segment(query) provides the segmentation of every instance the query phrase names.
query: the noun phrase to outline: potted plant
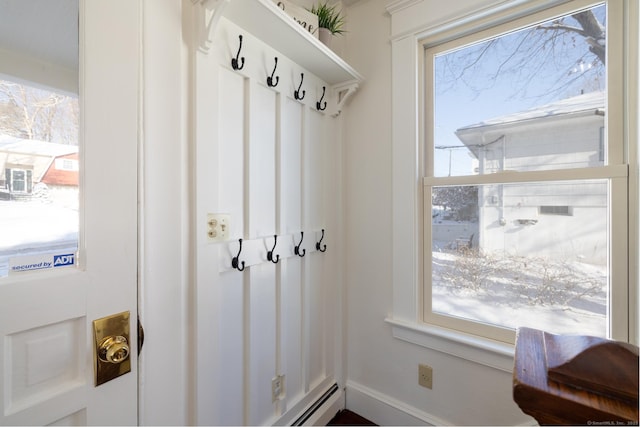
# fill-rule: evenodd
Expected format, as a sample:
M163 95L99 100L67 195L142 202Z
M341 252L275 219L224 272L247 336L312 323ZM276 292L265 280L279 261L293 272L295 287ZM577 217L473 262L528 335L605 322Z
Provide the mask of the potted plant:
M341 34L345 32L344 28L345 20L343 15L341 15L341 11L336 10L336 5L330 6L326 2L323 4L319 4L311 8L310 12L318 16L319 37L320 41L324 43L325 45L330 46L332 37L336 34Z

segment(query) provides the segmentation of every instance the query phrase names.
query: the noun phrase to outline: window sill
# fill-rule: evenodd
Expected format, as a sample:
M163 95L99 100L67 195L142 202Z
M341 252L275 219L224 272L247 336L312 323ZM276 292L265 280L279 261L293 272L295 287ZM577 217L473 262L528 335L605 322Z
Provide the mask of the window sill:
M440 327L390 318L384 320L392 326L392 333L395 338L480 364L507 372L512 372L514 363L514 346L484 338L479 337Z

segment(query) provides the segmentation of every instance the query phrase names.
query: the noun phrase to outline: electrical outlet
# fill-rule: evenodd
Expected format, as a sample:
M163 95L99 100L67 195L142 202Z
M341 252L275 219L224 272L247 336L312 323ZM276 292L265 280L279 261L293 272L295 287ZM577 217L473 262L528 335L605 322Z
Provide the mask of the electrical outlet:
M272 401L275 402L284 398L285 394L285 375L278 375L272 379Z
M418 382L420 386L430 389L432 389L433 384L433 374L432 367L424 364L419 364L419 372Z
M207 237L210 242L221 242L225 241L229 239L230 227L230 214L219 214L207 213Z

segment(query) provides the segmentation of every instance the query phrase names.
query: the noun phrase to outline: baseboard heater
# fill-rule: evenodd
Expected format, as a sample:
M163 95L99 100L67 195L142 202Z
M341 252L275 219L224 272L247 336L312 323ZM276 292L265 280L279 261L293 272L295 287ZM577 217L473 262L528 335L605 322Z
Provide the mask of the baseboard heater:
M312 417L313 417L317 410L323 406L330 398L340 390L336 382L317 400L297 419L292 423L292 426L301 426Z

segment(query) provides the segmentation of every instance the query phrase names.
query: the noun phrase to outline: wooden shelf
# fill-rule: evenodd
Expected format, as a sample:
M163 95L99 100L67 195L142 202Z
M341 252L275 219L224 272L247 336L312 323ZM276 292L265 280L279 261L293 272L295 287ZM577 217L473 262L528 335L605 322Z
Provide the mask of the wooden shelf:
M201 0L205 9L213 10L211 21L215 21L219 16L223 16L233 22L304 67L332 86L341 86L349 84L356 84L363 80L362 76L336 54L314 37L281 9L271 0Z

